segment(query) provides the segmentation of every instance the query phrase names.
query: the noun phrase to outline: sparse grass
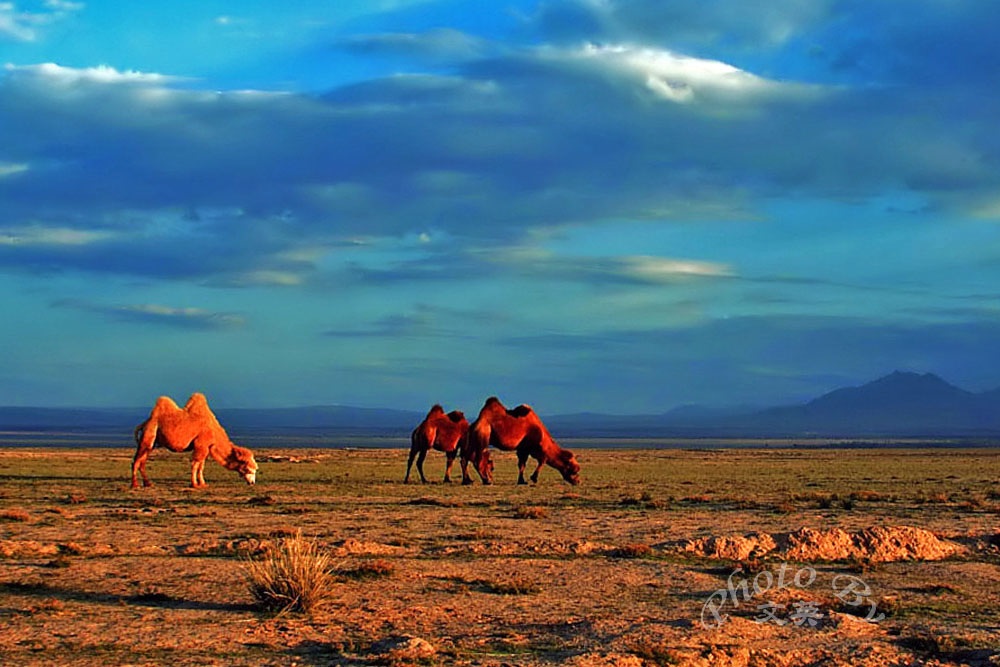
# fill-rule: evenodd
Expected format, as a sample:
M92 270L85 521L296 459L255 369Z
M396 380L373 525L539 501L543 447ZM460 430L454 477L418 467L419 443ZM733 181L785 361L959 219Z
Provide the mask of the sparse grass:
M186 664L195 653L205 664L379 664L371 647L377 638L417 634L438 648L438 663L515 663L524 667L598 659L651 664L724 661L730 652L756 646L801 662L807 653L835 667L853 663L852 647L870 646L896 665L922 657L898 642L927 632L970 637L959 648L993 645L1000 615L993 600L1000 542L996 527L998 449L854 450L583 450L584 484L570 489L548 468L536 486L517 487L515 455L497 452L498 483L489 487L403 486L406 450L337 450L309 465L264 464L259 485L251 489L210 460L208 490L187 491L190 457L160 451L150 467L156 487L127 491L130 450L121 449L20 452L0 449L0 511L28 510L28 522L0 523L0 564L7 573L0 585L0 653L12 664ZM776 536L803 527L856 530L875 525L920 527L969 548L955 560L885 563L810 562L818 572L816 584L774 601L817 600L823 610L839 610L830 585L837 573L857 572L872 589L865 604L841 609L864 618L871 599L887 617L876 633L851 620L832 632L789 632L772 625L747 625L748 635L702 633L698 620L708 592L724 587L735 563L679 550L685 540L765 533ZM238 574L246 558L273 559L283 538L297 538L300 530L324 546L327 603L312 619L246 612L250 594ZM733 616L744 623L758 612L745 604ZM948 640L926 640L929 650L948 649ZM150 622L174 628L170 633L149 633ZM348 535L356 540L347 549L335 549ZM271 608L282 610L294 596L287 595ZM68 502L73 493L88 498L84 504ZM763 561L775 576L779 561ZM788 578L806 564L791 563ZM816 510L829 497L830 509Z
M423 496L407 501L407 504L414 505L424 505L442 507L460 507L464 504L460 501L458 501L428 496Z
M294 611L307 613L317 610L329 602L334 591L334 579L331 573L333 563L330 555L322 551L317 543L298 534L294 537L284 539L276 546L259 559L250 558L243 563L251 594L262 608L269 611L282 612Z
M891 497L885 494L870 490L860 490L858 491L852 491L849 496L849 498L856 501L873 502L883 502L892 501Z

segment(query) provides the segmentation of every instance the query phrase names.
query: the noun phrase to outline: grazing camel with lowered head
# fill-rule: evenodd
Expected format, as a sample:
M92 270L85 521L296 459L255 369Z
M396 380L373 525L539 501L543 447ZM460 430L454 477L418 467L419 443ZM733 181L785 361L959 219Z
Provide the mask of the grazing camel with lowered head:
M472 480L467 471L468 462L473 462L484 484L491 484L493 479L493 464L487 453L490 446L503 450L517 452L519 473L518 484L526 484L524 472L528 457L534 457L539 463L530 478L532 482L537 482L540 469L547 463L560 472L564 479L572 485L579 484L580 467L573 453L560 447L552 437L538 416L529 405L521 405L511 410L506 409L497 397L490 397L485 403L478 417L470 427L467 444L462 453L463 484L471 484Z
M191 488L207 487L203 473L206 460L209 456L228 469L236 472L250 485L254 485L258 466L250 450L233 444L209 407L205 396L200 393L193 393L184 408L180 408L171 398L164 396L158 398L148 418L135 428L134 436L137 448L132 464L131 488L138 488L137 478L140 473L145 487L153 485L146 474L146 462L155 445L161 445L174 452L191 451Z

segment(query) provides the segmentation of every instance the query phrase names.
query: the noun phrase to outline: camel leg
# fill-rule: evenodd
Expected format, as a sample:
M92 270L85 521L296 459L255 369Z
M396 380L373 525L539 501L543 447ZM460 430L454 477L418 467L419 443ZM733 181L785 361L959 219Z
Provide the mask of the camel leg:
M519 475L517 484L522 485L527 484L524 477L524 473L529 453L518 450L517 454Z
M419 453L416 462L416 466L419 473L422 483L428 483L424 473L423 464L427 455L428 451L427 449L422 449Z
M450 483L451 481L450 473L454 463L457 454L457 450L453 450L446 453L446 467L443 481L446 483Z
M460 458L460 465L462 473L462 485L469 485L473 484L473 480L468 472L469 459L463 454Z
M538 465L533 473L530 477L531 483L537 483L539 475L541 469L545 463L544 457L540 457L538 460Z
M146 462L153 448L155 442L156 432L156 427L150 428L147 425L136 429L136 437L141 430L142 435L141 439L137 437L137 449L133 459L132 468L131 488L136 489L138 485L137 475L141 475L144 487L153 486L146 472Z
M406 474L404 479L404 483L408 483L410 479L411 468L413 464L418 452L418 448L412 445L410 450L409 455Z
M191 477L191 488L201 488L207 486L204 477L203 472L208 455L211 442L210 437L198 436L193 442Z

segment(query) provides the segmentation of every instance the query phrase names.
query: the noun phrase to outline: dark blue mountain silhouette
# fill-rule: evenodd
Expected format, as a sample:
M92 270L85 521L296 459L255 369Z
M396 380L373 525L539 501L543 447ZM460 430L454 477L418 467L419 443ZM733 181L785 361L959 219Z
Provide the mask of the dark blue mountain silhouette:
M896 372L860 386L837 389L803 404L762 409L684 406L662 414L618 415L587 413L542 416L556 437L608 437L615 438L670 437L686 438L705 437L897 437L1000 436L1000 388L982 393L968 392L931 373ZM425 414L415 411L329 406L265 409L217 409L220 420L234 437L272 435L276 444L281 442L280 434L309 434L315 436L383 436L404 439ZM53 433L62 431L113 434L115 441L130 440L133 427L148 415L148 408L84 409L0 407L0 431ZM465 406L466 415L473 420L479 406Z
M1000 433L1000 390L977 394L958 388L935 375L898 371L861 386L838 389L801 405L772 408L737 420L735 426L741 425L752 432L775 434L810 434L828 436L878 435L917 436L971 435Z

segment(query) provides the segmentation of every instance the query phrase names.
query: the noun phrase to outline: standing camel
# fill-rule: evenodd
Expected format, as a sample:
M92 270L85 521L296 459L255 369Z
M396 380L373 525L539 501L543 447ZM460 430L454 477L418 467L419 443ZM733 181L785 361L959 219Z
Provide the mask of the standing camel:
M411 470L414 460L422 482L426 483L423 466L426 455L432 449L446 453L445 482L451 482L450 471L461 446L463 448L468 435L469 425L463 413L456 410L446 414L440 404L434 404L424 419L411 434L411 447L404 482L409 482Z

